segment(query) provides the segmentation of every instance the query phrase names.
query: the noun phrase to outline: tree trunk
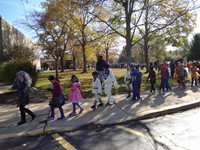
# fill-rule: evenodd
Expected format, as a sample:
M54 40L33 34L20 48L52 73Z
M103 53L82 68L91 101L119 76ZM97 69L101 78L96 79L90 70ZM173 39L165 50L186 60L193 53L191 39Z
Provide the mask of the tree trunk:
M85 27L83 24L82 29L82 44L81 42L82 47L83 59L83 73L86 73L87 71L87 65L86 52L85 46L86 44L86 36L84 31Z
M61 55L60 59L61 71L62 72L64 72L64 55Z
M146 68L146 72L149 72L149 68L150 70L149 65L149 59L148 55L149 45L148 46L149 42L149 27L148 29L149 23L148 25L149 22L148 21L149 7L149 0L144 1L146 2L146 10L145 14L146 12L145 17L145 28L144 43L144 51Z
M56 77L58 80L59 75L58 77L58 60L59 59L55 60L56 64Z
M72 58L73 56L73 69L75 72L76 68L76 58L74 54L73 54Z
M145 62L146 68L146 72L149 72L149 68L150 70L149 65L149 61L148 52L148 48L145 48L144 52L145 54Z
M108 47L105 48L106 56L106 61L109 65L109 57L108 53L109 49Z
M87 71L87 63L86 54L85 45L83 43L82 47L83 57L83 73L86 73Z
M131 14L128 9L128 5L126 9L125 8L126 14L126 61L128 64L132 62L132 54L131 49L132 45L131 32L131 25L130 27L131 19Z

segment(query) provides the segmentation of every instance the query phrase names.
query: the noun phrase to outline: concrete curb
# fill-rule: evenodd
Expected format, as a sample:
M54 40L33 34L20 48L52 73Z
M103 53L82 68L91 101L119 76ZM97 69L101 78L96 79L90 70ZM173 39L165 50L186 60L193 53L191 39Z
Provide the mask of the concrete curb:
M26 132L21 132L9 134L1 134L0 136L0 140L10 138L15 138L21 136L35 136L44 134L43 129L37 129L33 131L27 131L29 132L24 131Z
M175 106L168 109L163 110L155 112L154 112L147 114L144 115L140 117L136 118L136 120L142 120L149 119L162 116L165 115L174 114L174 113L186 111L197 107L200 107L200 99L198 100L196 100L196 101L189 104L183 105L179 105L175 107Z

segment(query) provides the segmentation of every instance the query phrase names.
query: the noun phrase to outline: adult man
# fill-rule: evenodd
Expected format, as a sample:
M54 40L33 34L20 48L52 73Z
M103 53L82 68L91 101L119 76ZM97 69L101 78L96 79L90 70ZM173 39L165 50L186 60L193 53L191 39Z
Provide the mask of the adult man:
M104 76L104 74L103 65L108 63L105 62L105 59L104 61L102 56L98 56L96 66L96 71L98 72L99 78L101 82L101 84Z

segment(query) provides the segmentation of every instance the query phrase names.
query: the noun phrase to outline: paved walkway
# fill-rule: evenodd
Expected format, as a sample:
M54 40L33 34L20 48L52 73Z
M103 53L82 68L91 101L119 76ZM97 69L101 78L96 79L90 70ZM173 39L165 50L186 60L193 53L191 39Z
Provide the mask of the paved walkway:
M18 127L16 123L20 121L20 116L18 108L14 105L0 105L1 114L0 117L0 139L5 138L14 137L24 135L36 135L45 133L49 132L66 131L70 131L75 130L84 125L91 124L103 125L114 124L125 122L130 120L150 118L156 116L172 113L178 111L182 111L192 107L196 107L200 105L200 93L199 86L194 87L189 87L185 90L174 88L172 93L169 92L164 94L159 93L159 94L150 95L145 92L141 93L142 100L135 103L130 103L130 99L125 99L126 95L115 95L116 103L110 106L103 105L105 106L98 108L95 112L90 108L93 103L93 99L85 99L82 103L83 108L85 109L82 114L74 117L69 117L68 115L72 109L72 105L69 103L63 106L65 113L66 119L58 121L56 119L47 121L47 117L49 113L49 108L48 103L29 104L27 107L31 109L37 116L35 120L31 122L31 118L27 114L27 123ZM58 109L56 109L56 117L60 117ZM102 99L106 104L106 97Z

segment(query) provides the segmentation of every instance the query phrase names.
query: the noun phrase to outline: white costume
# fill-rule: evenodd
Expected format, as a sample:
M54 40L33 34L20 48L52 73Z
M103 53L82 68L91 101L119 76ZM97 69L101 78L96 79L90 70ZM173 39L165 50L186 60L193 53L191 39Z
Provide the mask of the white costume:
M124 81L126 85L126 87L128 91L132 91L131 77L130 71L131 73L130 69L129 71L128 69L124 78Z
M119 87L119 86L113 73L111 69L107 69L109 70L109 74L105 80L104 82L105 86L105 93L108 97L108 102L109 104L113 104L114 100L114 99L111 94L112 87L114 84L114 86L117 90ZM106 75L105 76L106 78Z
M96 78L95 81L93 79L92 86L92 92L95 93L95 101L99 101L97 100L101 98L99 94L103 93L102 92L102 89L101 82L99 78Z

